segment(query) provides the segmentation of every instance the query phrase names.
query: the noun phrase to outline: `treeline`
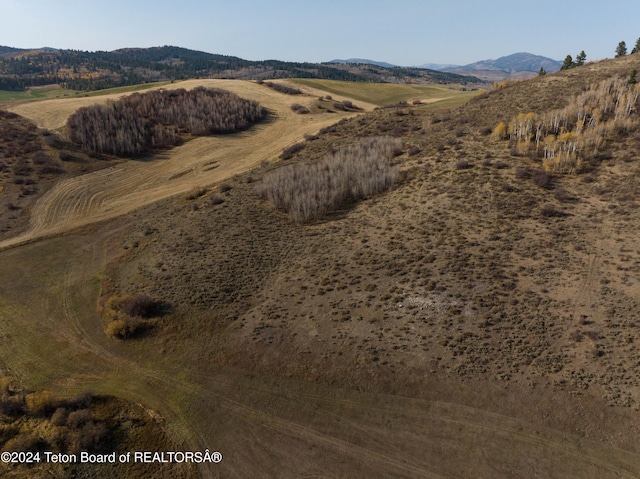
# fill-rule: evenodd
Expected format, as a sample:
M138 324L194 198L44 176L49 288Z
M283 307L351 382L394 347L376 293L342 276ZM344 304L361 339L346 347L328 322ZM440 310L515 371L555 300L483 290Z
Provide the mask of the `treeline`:
M584 50L583 50L576 56L575 61L571 55L567 55L564 60L561 70L565 70L574 68L579 67L585 64L587 56ZM615 57L619 58L627 55L628 52L626 42L621 40L618 44L615 50ZM632 48L631 54L634 54L640 52L640 38L638 38L633 49ZM541 68L541 75L543 71Z
M73 50L23 50L0 47L6 51L0 58L0 89L20 89L29 86L57 83L66 88L80 90L91 90L158 81L171 81L192 78L226 78L256 80L265 80L283 78L312 78L349 81L402 83L408 80L426 82L449 83L462 83L481 81L476 78L413 68L389 68L367 65L322 64L303 62L288 62L277 60L251 61L231 56L214 54L169 46L148 48L130 48L107 52L102 51L92 52Z
M79 109L68 120L72 141L80 145L87 154L109 154L121 156L136 156L153 150L167 148L183 143L185 135L202 136L219 133L232 133L246 129L266 116L266 110L254 101L243 99L232 93L223 90L199 87L189 91L183 89L173 90L158 90L143 94L137 93L127 96L115 102L111 101L104 105L96 105Z
M279 83L271 82L270 81L266 82L259 80L257 84L263 84L281 93L292 95L297 95L302 94L301 90L297 88L285 85Z
M392 187L398 177L398 168L391 163L391 158L401 150L401 140L394 138L386 137L362 138L357 144L329 154L320 161L308 164L296 164L283 167L266 174L256 188L257 194L263 198L269 200L276 208L286 212L295 222L304 222L320 218L330 212L336 210L345 204L369 197Z

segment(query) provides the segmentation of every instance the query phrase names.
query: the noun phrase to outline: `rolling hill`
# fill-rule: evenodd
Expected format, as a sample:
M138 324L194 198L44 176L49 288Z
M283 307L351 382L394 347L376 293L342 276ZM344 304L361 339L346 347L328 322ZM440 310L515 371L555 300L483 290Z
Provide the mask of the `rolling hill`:
M173 441L191 450L221 450L222 463L197 465L201 477L388 477L392 478L637 477L640 473L640 386L637 314L640 309L640 90L630 79L640 65L639 53L513 83L485 92L454 108L429 111L421 101L374 109L385 91L323 81L294 83L314 90L293 97L254 82L189 80L190 88L213 82L274 111L272 119L234 137L199 138L145 160L116 160L97 171L61 179L29 209L31 228L23 237L6 237L0 245L0 362L32 389L45 387L69 394L88 389L143 404ZM317 165L315 171L331 170L327 157L351 151L356 139L381 137L396 147L389 162L399 172L394 186L358 201L348 196L319 220L299 223L258 194L260 185L283 167ZM121 341L104 333L115 307L136 294L164 304L163 314L143 320L142 333ZM63 136L65 118L84 102L107 100L88 97L27 103L13 110ZM327 111L350 100L365 107L360 111ZM351 91L375 96L370 103L345 96ZM387 95L433 94L416 88L411 92L392 90ZM280 160L279 152L296 144L295 152ZM306 114L290 107L296 102L309 108ZM21 120L18 126L28 132L34 128ZM577 167L560 169L556 159Z
M466 85L480 85L482 81L472 76L400 67L388 68L384 66L344 63L340 64L322 64L287 62L275 60L251 61L235 57L208 53L170 46L146 48L127 48L110 52L44 49L30 50L3 47L0 51L0 90L23 90L27 87L51 84L59 84L68 89L83 90L94 90L150 82L183 80L192 78L261 79L288 78L315 78L365 82L416 83L454 83Z
M348 59L335 59L328 62L334 64L364 64L375 65L387 68L394 68L398 66L387 62L384 62L366 59L358 58L350 58Z

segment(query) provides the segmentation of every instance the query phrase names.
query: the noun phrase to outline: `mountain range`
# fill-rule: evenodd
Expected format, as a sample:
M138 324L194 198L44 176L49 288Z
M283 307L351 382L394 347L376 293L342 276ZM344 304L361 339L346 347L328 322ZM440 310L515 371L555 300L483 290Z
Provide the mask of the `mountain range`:
M507 78L519 78L537 75L541 68L550 73L560 69L563 62L546 57L525 52L520 52L494 59L483 60L466 65L443 64L425 63L411 68L421 68L464 75L471 74L485 80L499 80ZM365 59L353 58L345 60L333 60L329 63L369 64L383 66L389 68L398 66L389 63Z

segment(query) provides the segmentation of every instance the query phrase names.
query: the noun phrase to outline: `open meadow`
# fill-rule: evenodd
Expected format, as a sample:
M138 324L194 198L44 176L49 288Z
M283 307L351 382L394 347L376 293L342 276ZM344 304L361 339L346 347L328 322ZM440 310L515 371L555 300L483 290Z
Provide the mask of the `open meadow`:
M0 250L0 370L30 391L48 390L65 397L88 391L97 396L113 396L139 406L180 450L222 452L222 462L197 465L199 477L345 478L350 477L429 478L632 478L640 476L640 387L637 318L640 303L639 168L640 141L637 109L629 117L635 126L610 132L603 149L584 171L565 173L547 170L532 146L494 135L496 124L514 122L520 112L541 115L564 107L589 84L628 73L640 60L630 57L525 81L481 94L428 86L366 84L313 80L277 81L303 91L293 96L256 82L233 80L191 80L152 88L218 87L259 103L269 111L268 119L238 133L197 137L171 149L132 159L103 159L84 172L69 169L49 182L23 210L25 223L1 236ZM368 137L385 138L396 147L391 158L398 177L386 191L345 201L318 220L298 221L259 196L259 185L282 166L312 164L345 150ZM118 91L99 96L46 99L11 104L9 110L60 136L67 136L66 121L78 108L119 98L129 92ZM162 304L162 312L135 324L145 326L122 337L109 334L109 311L126 295L144 295ZM29 470L0 464L2 477L32 477ZM150 470L151 477L191 477L191 470ZM49 477L66 477L67 469L49 470ZM281 159L280 152L300 144Z

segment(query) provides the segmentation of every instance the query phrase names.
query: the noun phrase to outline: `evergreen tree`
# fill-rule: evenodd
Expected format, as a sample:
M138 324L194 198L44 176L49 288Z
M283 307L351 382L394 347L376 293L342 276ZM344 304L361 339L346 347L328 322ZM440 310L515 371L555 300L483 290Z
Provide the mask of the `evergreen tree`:
M547 74L547 73L543 67L540 67L539 76L543 76Z
M633 69L631 73L628 82L629 85L633 85L637 84L637 69Z
M575 65L575 64L571 55L567 55L564 60L563 64L560 69L563 70L565 70L573 68Z
M583 66L586 60L586 54L583 49L576 57L575 66Z
M621 41L618 45L616 49L616 58L624 56L627 54L627 50L626 43L623 41Z
M633 54L636 53L640 52L640 39L639 37L631 53Z

